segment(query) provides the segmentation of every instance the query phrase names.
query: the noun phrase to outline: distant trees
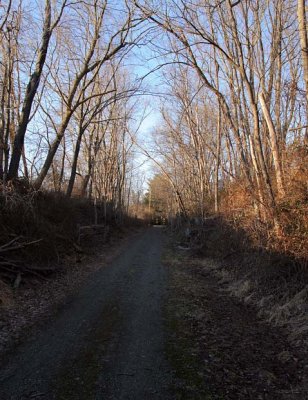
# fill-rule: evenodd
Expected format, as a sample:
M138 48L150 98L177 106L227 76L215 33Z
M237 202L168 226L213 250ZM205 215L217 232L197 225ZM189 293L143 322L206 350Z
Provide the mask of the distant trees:
M175 214L178 210L178 208L175 208L175 202L174 193L166 176L162 174L156 174L153 178L149 180L149 184L148 191L144 198L144 202L148 210L149 215L153 217L157 217L166 218Z

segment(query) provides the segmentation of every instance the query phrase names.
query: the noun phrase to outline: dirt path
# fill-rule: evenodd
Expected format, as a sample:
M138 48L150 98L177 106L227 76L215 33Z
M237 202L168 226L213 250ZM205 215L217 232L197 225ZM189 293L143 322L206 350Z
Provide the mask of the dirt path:
M3 362L0 371L0 400L52 399L61 400L231 400L289 400L308 399L308 394L301 387L307 360L294 351L281 331L262 322L257 318L255 310L233 299L206 267L207 262L200 263L178 250L163 250L166 236L158 226L144 231L128 242L114 261L94 273L86 285L59 310L58 314L50 319L50 325L41 329L22 344Z
M68 302L48 328L32 337L17 349L2 368L0 376L0 400L19 399L115 399L169 399L170 369L164 356L164 330L162 324L162 303L167 281L165 268L161 264L161 256L163 237L160 228L152 228L143 233L133 243L129 243L112 264L96 272L88 283L75 298Z

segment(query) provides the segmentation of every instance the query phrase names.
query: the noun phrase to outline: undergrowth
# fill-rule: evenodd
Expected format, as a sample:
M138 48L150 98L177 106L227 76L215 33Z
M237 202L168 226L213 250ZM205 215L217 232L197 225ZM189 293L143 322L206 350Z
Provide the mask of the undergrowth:
M67 264L80 262L84 252L90 252L98 243L107 243L111 235L117 235L123 224L131 225L137 221L121 215L121 222L114 211L113 204L94 203L90 200L81 198L69 198L60 193L41 191L37 192L30 190L21 192L17 190L3 190L0 195L0 304L4 305L8 302L11 295L11 288L16 288L21 284L29 281L45 279L54 273L64 271ZM102 229L93 232L83 231L81 236L80 226L93 226L99 224Z
M235 230L242 230L249 239L254 247L258 247L273 252L282 253L296 259L303 269L308 269L308 151L308 147L292 145L294 146L289 146L284 158L284 169L289 172L284 176L284 184L285 194L281 199L276 194L276 218L279 225L279 234L274 228L272 218L269 217L261 219L258 215L257 210L258 206L255 202L247 184L239 179L235 180L227 185L222 191L220 195L220 210L224 220L229 222Z
M207 219L203 226L191 228L188 236L183 233L177 236L178 243L183 246L186 242L187 248L195 262L210 270L219 278L222 285L233 295L245 302L256 306L261 317L276 325L285 327L291 340L295 343L300 344L304 342L308 345L308 273L304 259L295 258L290 252L281 252L256 244L255 238L251 237L244 228L221 216Z

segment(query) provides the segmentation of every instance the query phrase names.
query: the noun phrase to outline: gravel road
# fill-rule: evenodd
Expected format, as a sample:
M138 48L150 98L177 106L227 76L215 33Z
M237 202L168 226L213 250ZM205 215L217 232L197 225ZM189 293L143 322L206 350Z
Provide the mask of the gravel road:
M166 400L174 398L169 391L172 374L164 354L164 334L162 308L167 282L167 273L161 262L161 255L164 238L161 227L153 227L143 232L133 242L129 242L120 255L109 265L95 272L75 297L69 299L49 325L30 337L2 362L0 373L0 400L27 399L90 399L128 399L162 399Z

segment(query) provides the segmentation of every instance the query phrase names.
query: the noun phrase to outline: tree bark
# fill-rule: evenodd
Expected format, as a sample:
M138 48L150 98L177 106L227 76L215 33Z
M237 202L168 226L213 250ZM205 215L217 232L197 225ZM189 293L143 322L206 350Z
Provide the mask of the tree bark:
M46 176L53 161L55 155L64 135L66 129L70 120L72 114L72 110L66 113L66 114L61 126L60 130L52 144L51 144L47 155L44 163L39 173L39 174L33 184L33 186L35 190L39 190Z
M17 132L14 141L12 154L8 174L8 181L17 178L19 166L24 144L24 140L30 116L32 106L34 98L37 92L42 72L46 59L49 44L52 32L51 27L51 5L50 0L46 0L44 22L43 28L42 43L38 53L35 70L31 76L29 81L27 87L22 109Z
M307 26L305 8L305 0L298 0L298 7L297 11L298 19L299 30L302 59L303 66L304 72L304 77L306 88L306 98L308 102L308 45L307 30Z
M298 4L297 11L299 30L300 42L302 58L303 70L304 78L306 89L306 122L308 117L308 46L307 29L307 25L305 7L305 0L298 0ZM305 143L308 144L308 130L306 127L305 134Z
M217 120L216 149L216 158L215 173L215 177L214 181L215 185L214 186L214 207L216 214L219 210L219 173L220 163L221 143L221 113L220 104L219 107L217 119Z
M78 158L80 150L82 138L84 131L83 127L79 125L79 130L76 144L72 164L70 177L66 193L67 197L71 197L75 181L76 175Z
M274 125L270 113L266 104L264 94L260 92L259 96L260 104L265 118L269 133L270 139L271 150L272 152L276 178L278 195L280 198L285 196L285 192L283 182L283 174L281 166L281 161L279 152L278 143L277 137Z

